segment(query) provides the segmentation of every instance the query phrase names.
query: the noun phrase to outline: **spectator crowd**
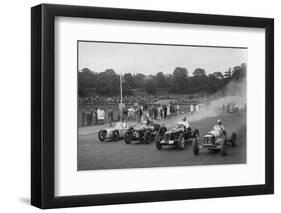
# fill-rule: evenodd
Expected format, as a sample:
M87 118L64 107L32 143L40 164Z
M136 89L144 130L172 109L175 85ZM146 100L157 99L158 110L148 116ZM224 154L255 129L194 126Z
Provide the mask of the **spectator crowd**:
M81 109L80 118L79 118L81 127L82 126L101 125L107 123L111 126L112 122L121 120L126 121L135 121L140 122L143 116L147 116L151 119L158 120L167 119L177 115L180 110L180 105L171 103L166 105L160 104L136 103L130 106L122 108L122 110L118 109L114 109L110 106L106 107L98 107L95 109Z

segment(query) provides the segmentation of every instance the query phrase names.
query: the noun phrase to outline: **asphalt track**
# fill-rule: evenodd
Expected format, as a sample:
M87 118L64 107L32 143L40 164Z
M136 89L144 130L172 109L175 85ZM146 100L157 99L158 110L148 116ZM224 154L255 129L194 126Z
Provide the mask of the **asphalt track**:
M194 122L190 122L192 129L198 128L200 132L200 140L202 140L203 135L211 129L217 118L222 120L229 135L233 132L237 133L236 147L228 146L227 152L227 156L222 156L220 152L214 151L207 151L201 150L198 156L193 155L191 144L187 144L184 150L180 151L173 147L165 147L161 150L157 150L154 143L146 144L139 142L133 142L130 144L125 144L124 140L122 139L118 141L108 141L100 142L98 139L97 132L79 136L78 145L78 170L114 169L131 168L165 167L176 166L206 165L233 164L246 163L246 113L230 113L228 114L224 114L214 117L205 118ZM176 121L167 120L166 125L168 128L176 125Z

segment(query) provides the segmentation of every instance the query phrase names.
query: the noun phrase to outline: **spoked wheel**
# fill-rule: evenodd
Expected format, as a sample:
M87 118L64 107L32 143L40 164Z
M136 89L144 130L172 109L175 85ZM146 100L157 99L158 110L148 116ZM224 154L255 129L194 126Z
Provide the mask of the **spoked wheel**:
M183 134L181 134L178 139L178 143L177 146L178 144L178 149L181 150L183 150L185 146L185 139Z
M162 145L160 143L163 137L159 134L156 136L155 143L155 145L158 150L162 149Z
M106 130L100 130L98 134L98 137L101 142L105 140L106 134Z
M152 132L149 130L147 130L144 135L144 141L147 145L148 144L152 142Z
M119 133L116 129L113 133L113 140L116 141L119 139Z
M132 132L126 132L124 136L124 140L126 144L130 144L132 140L133 137Z
M197 137L193 139L192 143L192 147L193 153L194 155L198 155L199 153L199 137L198 139Z
M233 132L231 136L231 139L232 147L235 147L236 145L236 140L237 136L235 132Z

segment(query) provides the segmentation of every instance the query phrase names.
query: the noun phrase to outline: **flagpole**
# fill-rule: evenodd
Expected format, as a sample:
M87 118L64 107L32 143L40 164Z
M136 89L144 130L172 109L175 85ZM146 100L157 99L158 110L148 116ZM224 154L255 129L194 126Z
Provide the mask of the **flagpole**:
M120 73L120 103L121 107L120 112L120 119L122 122L123 118L123 104L122 89L122 73Z
M120 74L120 98L121 96L120 100L121 104L123 103L122 94L122 74Z

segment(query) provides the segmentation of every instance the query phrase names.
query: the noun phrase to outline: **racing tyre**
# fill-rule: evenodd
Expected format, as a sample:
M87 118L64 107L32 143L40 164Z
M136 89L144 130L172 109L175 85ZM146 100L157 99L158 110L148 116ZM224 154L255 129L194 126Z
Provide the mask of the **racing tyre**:
M236 145L236 140L237 136L235 132L233 132L231 136L231 139L232 147L235 147Z
M178 144L178 149L181 150L183 150L185 146L185 139L183 134L181 134L178 139L177 146Z
M119 140L119 133L116 129L113 133L113 140L115 141Z
M147 130L144 135L144 141L146 144L150 144L152 141L152 132L149 130Z
M105 140L106 135L106 131L104 130L100 130L98 134L98 137L101 142Z
M162 139L161 135L159 133L156 137L155 142L156 147L158 150L162 149L162 144L161 146L160 142Z
M226 146L227 148L226 143L225 141L222 146L221 152L222 156L226 156Z
M132 136L133 138L132 132L126 132L124 136L124 140L126 144L130 144L131 140L132 142Z
M198 155L199 153L199 143L198 138L194 138L192 143L192 147L193 153L194 155Z

